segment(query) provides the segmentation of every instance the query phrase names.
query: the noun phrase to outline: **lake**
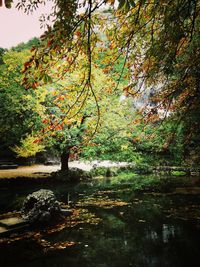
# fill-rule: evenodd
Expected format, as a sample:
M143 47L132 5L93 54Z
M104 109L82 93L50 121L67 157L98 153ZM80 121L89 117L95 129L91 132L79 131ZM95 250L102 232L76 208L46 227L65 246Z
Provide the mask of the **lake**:
M1 213L15 210L19 210L26 195L41 188L52 189L60 201L69 203L71 207L81 211L84 219L72 227L65 228L61 231L50 234L43 235L42 240L43 243L53 244L70 242L76 245L53 251L50 253L39 245L33 237L9 243L0 247L0 266L31 267L80 267L125 267L129 266L138 267L164 266L175 267L188 267L199 266L200 254L200 219L199 215L200 199L200 195L152 194L137 193L133 190L131 180L113 184L110 179L105 178L72 185L65 184L24 186L0 189L0 207Z

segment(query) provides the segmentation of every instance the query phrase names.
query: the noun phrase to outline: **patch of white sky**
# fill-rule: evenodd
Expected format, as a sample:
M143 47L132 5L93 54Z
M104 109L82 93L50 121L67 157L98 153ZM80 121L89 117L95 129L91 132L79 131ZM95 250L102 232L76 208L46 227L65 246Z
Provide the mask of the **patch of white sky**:
M0 9L0 47L5 48L10 48L22 42L26 42L32 38L37 37L43 34L45 29L41 28L41 24L39 19L42 14L49 14L51 10L52 4L47 1L46 5L41 5L40 8L31 14L27 15L21 10L19 10L15 7L17 2L18 1L14 0L13 8L7 9L4 4Z
M46 5L40 5L38 9L29 15L25 14L22 10L18 10L16 7L18 0L13 0L14 3L10 9L7 9L4 4L0 9L0 47L5 48L10 48L19 44L23 42L26 42L35 37L40 37L44 33L45 29L41 27L41 23L39 20L42 14L46 14L48 15L51 11L52 5L52 1L46 1ZM118 4L118 1L116 0L114 4ZM83 10L82 8L78 11L82 12ZM105 4L104 6L103 8L105 8Z

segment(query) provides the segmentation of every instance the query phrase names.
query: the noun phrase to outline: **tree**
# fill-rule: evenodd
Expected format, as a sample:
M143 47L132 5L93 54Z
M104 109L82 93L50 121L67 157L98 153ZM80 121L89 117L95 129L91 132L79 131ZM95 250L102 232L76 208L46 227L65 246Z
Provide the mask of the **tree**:
M3 55L5 54L6 50L0 47L0 64L1 66L4 62L3 61Z
M35 47L39 46L40 42L41 41L37 38L35 37L31 39L28 42L24 43L23 42L14 47L13 47L10 49L17 52L21 52L25 50L31 50L33 46Z
M108 98L104 100L106 109L101 116L101 121L99 129L90 143L82 148L81 155L83 157L91 159L100 159L116 161L134 161L136 154L132 146L131 139L133 128L132 122L135 115L133 110L132 101L129 99L121 100L122 96L119 88L118 94L111 94Z
M41 109L40 102L43 99L39 96L39 92L31 90L28 93L21 84L21 72L24 62L26 62L30 55L29 51L25 50L22 52L16 52L11 50L4 53L2 57L2 63L0 67L0 121L1 151L7 151L15 145L19 144L21 139L26 137L30 139L29 135L40 127L41 122L40 117ZM35 148L36 152L39 150Z
M85 81L85 76L84 68L86 60L85 56L79 56L78 62L79 69L67 73L62 79L58 79L56 70L58 66L48 70L48 74L45 79L52 79L48 85L43 85L37 88L38 94L42 93L43 97L43 102L41 99L43 110L40 116L43 124L38 131L34 131L31 136L35 136L35 140L31 140L33 144L38 144L48 149L52 149L57 152L61 159L61 171L68 171L68 162L71 151L78 151L82 147L88 144L101 126L105 117L103 114L108 111L108 104L110 99L106 100L116 87L116 82L102 71L97 65L93 66L91 74L91 79L92 87L86 83L84 88L82 85ZM22 155L29 154L26 152L30 149L30 153L34 152L33 148L29 146L31 139L29 138L22 139L21 147L17 146L15 150L18 154ZM57 62L61 70L66 63L62 60ZM117 96L119 101L118 93Z
M120 0L116 9L117 0L88 0L84 1L58 0L53 3L56 8L48 18L54 15L55 22L52 26L48 26L47 30L42 39L40 47L34 50L34 55L27 63L25 69L24 85L28 88L35 87L35 80L39 84L46 81L49 67L55 66L58 59L68 59L64 69L68 71L77 66L76 61L79 54L84 54L87 58L86 70L87 76L83 85L92 85L90 80L92 64L94 60L96 51L109 46L110 50L107 54L107 69L108 73L120 55L124 55L124 63L121 74L125 67L129 68L130 85L124 88L127 94L134 97L150 88L154 88L155 92L151 100L157 103L146 115L146 122L155 118L158 123L158 117L155 116L159 109L164 109L166 114L159 124L165 119L170 110L174 123L178 125L183 122L186 128L184 140L187 144L191 139L195 140L199 129L199 120L195 114L199 114L199 67L200 63L199 56L199 24L200 0L194 0L173 1L169 0L155 1L143 0ZM32 9L37 8L39 1L22 1L17 5L28 13ZM106 14L98 11L103 7L110 11ZM63 71L59 71L60 78L64 75Z

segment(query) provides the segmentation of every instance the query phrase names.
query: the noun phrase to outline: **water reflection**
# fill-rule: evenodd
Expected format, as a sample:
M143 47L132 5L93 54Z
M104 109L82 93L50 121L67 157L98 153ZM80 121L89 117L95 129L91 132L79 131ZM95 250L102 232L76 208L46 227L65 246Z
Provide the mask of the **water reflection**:
M163 242L166 243L167 243L172 239L175 237L175 228L172 224L172 227L171 225L163 224L162 231ZM176 228L176 232L178 232L178 228Z
M189 267L198 266L200 251L199 240L200 242L200 231L194 224L173 218L166 218L164 211L174 206L186 203L199 203L199 198L185 198L184 200L178 196L164 197L159 197L141 195L137 195L128 187L114 185L113 188L102 188L101 181L96 181L91 184L81 184L74 186L61 186L47 187L45 188L53 189L59 199L65 202L70 201L72 206L76 206L79 201L83 201L90 197L94 199L98 197L113 199L120 199L129 203L127 206L118 206L110 208L105 208L104 206L90 205L87 208L98 217L102 219L98 225L90 225L86 223L75 227L71 229L66 229L56 234L45 237L48 242L56 242L69 240L78 243L76 247L46 255L41 250L33 240L28 240L12 244L0 249L0 266L28 267L80 267L125 267L129 266L140 267ZM8 210L19 206L24 197L30 192L37 190L38 188L32 188L23 187L0 195L2 209Z
M145 233L146 234L146 238L150 240L155 243L156 241L157 243L160 237L163 244L166 244L180 235L180 227L178 226L175 227L174 225L164 224L160 226L160 232L158 228L157 233L155 230L147 229Z

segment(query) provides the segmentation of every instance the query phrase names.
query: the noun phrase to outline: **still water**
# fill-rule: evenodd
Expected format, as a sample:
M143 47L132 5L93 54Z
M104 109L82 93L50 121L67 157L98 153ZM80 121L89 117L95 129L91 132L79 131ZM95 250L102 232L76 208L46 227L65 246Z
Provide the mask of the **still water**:
M1 189L0 196L0 205L1 213L19 209L26 195L41 188L47 188L53 190L59 200L64 202L68 202L74 208L81 206L86 209L100 219L99 224L91 224L86 222L69 229L64 229L58 233L45 237L48 242L73 241L76 245L55 253L47 254L31 239L15 242L0 249L0 267L7 267L11 266L20 267L85 267L125 267L129 266L138 267L163 267L167 266L172 267L195 267L200 265L200 234L199 219L188 215L192 209L195 210L200 204L200 196L165 195L137 194L132 190L131 184L124 183L112 185L106 180L96 181L94 182L83 183L71 186L67 185L16 187L9 190L5 188ZM107 200L108 206L104 205Z

